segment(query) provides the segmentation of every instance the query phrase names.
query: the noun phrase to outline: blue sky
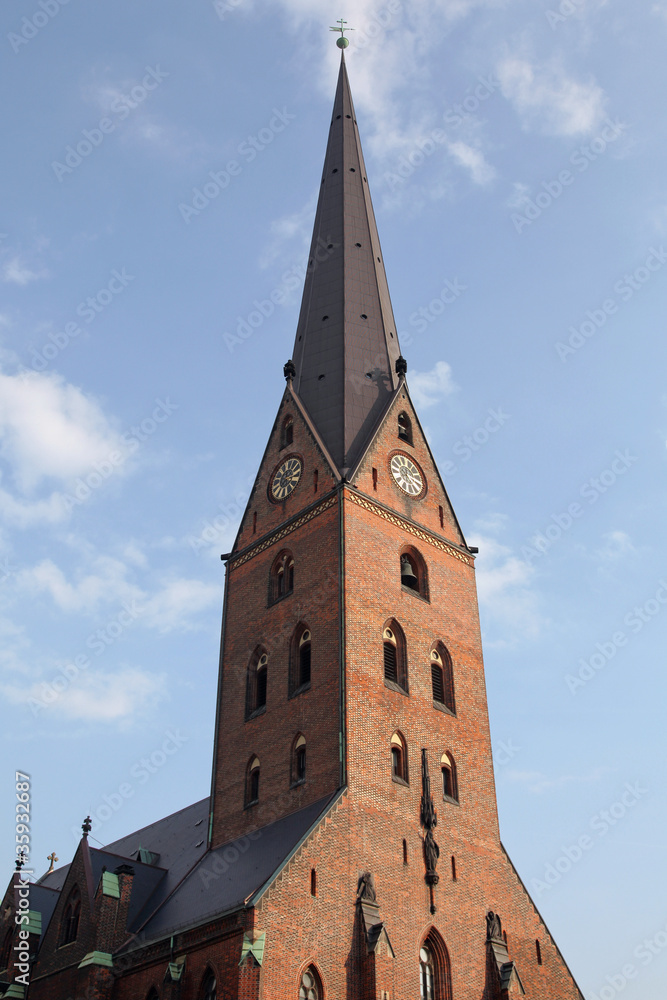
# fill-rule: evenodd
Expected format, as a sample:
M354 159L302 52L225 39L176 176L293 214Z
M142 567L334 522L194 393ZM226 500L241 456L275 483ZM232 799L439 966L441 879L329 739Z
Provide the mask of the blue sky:
M282 364L290 357L339 58L328 27L346 15L353 28L348 65L409 384L468 541L481 547L477 565L502 838L588 999L662 1000L667 974L665 869L664 664L667 587L665 516L667 208L665 115L667 3L612 0L377 0L358 0L350 11L314 0L235 0L85 5L79 0L9 0L2 9L4 113L3 204L0 219L0 680L5 708L2 793L10 817L15 767L32 774L34 860L41 873L51 850L68 861L85 814L95 817L94 835L102 844L209 793L223 573L219 554L229 550L282 393ZM12 869L13 829L4 823L5 875Z

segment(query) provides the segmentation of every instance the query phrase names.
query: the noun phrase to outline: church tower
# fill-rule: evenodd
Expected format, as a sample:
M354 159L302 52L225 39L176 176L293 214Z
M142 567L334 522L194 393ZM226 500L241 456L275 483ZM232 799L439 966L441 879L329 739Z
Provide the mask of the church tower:
M47 872L36 882L24 881L22 856L0 906L0 997L36 1000L413 1000L583 999L571 973L500 842L475 581L474 551L465 541L409 394L406 361L401 357L345 63L342 57L299 321L291 360L283 366L286 385L251 496L227 563L211 796L102 847L89 844L90 817L72 862Z
M292 359L284 365L286 387L232 552L228 553L209 832L211 850L257 837L253 850L262 850L262 830L300 816L312 819L285 865L247 902L262 943L261 998L396 1000L421 995L423 1000L556 996L566 1000L582 995L500 843L472 549L466 543L409 394L406 360L401 356L343 51Z

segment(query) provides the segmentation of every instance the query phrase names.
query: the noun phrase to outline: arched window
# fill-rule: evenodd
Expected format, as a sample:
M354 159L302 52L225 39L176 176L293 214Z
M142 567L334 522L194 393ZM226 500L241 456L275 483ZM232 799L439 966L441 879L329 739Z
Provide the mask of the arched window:
M423 558L417 549L411 546L406 546L400 552L400 571L401 585L418 594L428 600L428 582L426 565Z
M446 709L454 715L456 711L453 672L451 657L447 649L442 643L438 643L431 651L431 668L432 692L434 707L441 709Z
M408 782L408 772L407 749L404 737L397 731L392 735L391 742L391 757L392 779L407 784Z
M203 981L200 995L203 1000L217 1000L217 983L215 975L211 969L207 969Z
M293 444L294 431L293 418L289 415L283 421L281 432L281 449Z
M250 806L256 804L259 798L260 762L258 756L253 756L248 764L246 776L245 806Z
M444 943L436 930L432 929L421 945L419 953L420 979L420 1000L451 1000L451 981L449 957Z
M408 692L407 662L405 640L402 630L395 620L390 620L383 629L383 658L385 682L391 687L404 693Z
M412 429L411 421L405 412L401 412L398 417L398 438L403 441L411 445L413 444Z
M441 768L444 799L454 802L458 802L458 789L456 768L454 760L450 753L443 753L441 759Z
M323 995L320 977L315 967L311 965L302 973L299 991L299 1000L322 1000Z
M269 586L269 602L273 603L286 596L292 593L294 586L294 560L291 552L284 550L277 557L271 567Z
M291 650L290 663L289 692L290 697L300 693L308 688L311 682L311 652L312 644L311 633L307 625L301 624L297 628L294 634Z
M61 925L60 946L74 942L77 938L81 908L81 898L78 888L74 887L71 892L66 904L63 914Z
M268 656L262 648L257 648L249 661L247 673L246 696L246 720L265 710L267 698L268 666Z
M291 777L291 786L303 783L306 777L306 740L304 734L299 734L293 743L292 752Z

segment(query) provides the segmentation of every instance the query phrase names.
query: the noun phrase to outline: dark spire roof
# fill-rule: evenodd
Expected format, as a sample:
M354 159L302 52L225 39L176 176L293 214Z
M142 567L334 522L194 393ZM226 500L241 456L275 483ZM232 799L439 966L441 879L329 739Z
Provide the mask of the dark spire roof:
M345 63L342 57L304 290L293 355L296 371L293 386L343 475L353 467L399 384L394 365L400 353L397 335Z

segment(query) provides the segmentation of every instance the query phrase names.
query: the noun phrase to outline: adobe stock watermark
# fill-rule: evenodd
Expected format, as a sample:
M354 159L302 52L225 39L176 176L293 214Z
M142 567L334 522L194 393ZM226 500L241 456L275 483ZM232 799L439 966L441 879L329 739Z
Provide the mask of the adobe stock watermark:
M624 616L623 622L630 631L630 635L622 630L615 631L609 639L596 643L595 651L588 659L580 658L577 675L566 674L564 680L570 692L574 695L602 671L615 656L618 650L626 646L630 637L637 634L660 613L667 604L667 581L661 579L655 594L641 605L637 605Z
M531 544L522 546L521 555L525 562L531 567L534 560L543 557L583 514L586 508L579 502L571 502L562 513L551 515L551 521L543 531L537 533L531 540ZM596 476L592 477L580 487L579 496L587 501L589 506L593 505L638 461L638 457L631 454L629 450L622 451L618 449L612 462Z
M493 762L497 766L503 766L513 760L516 755L521 752L521 747L515 746L511 739L509 739L493 744L492 751Z
M248 136L237 148L238 155L243 158L244 163L231 159L222 170L209 172L208 178L201 187L193 188L193 195L191 203L179 203L179 211L184 222L188 225L195 218L231 184L233 178L240 176L245 165L249 164L274 141L275 137L284 131L297 116L284 109L273 108L273 114L267 126L260 129L256 134Z
M439 294L430 301L427 306L422 306L410 314L408 321L411 327L413 327L416 333L422 333L444 313L447 307L457 301L462 294L470 288L456 277L452 279L445 279ZM409 346L415 341L412 332L401 332L400 339L404 346Z
M115 473L158 429L179 408L179 404L172 403L168 397L164 400L156 398L154 407L150 415L121 435L121 448L112 450L104 457L94 462L91 471L78 478L71 492L59 496L68 513L75 507L81 505Z
M104 141L106 136L115 132L119 123L124 121L170 74L161 70L158 66L154 67L147 66L145 75L140 83L133 86L129 93L120 95L111 102L110 110L114 118L106 116L100 119L96 127L82 130L80 139L73 145L66 146L63 161L52 160L51 167L58 181L62 183L63 179L73 173Z
M537 193L533 199L524 198L523 214L516 212L511 214L511 221L517 233L521 234L525 229L533 224L574 182L577 176L584 172L606 152L610 144L617 140L627 127L624 123L607 118L605 126L598 135L587 144L581 146L572 152L568 161L579 173L574 173L569 169L562 169L554 180L542 181L542 190Z
M545 11L545 17L553 31L560 24L566 21L574 14L585 6L586 0L561 0L556 10L550 9Z
M38 695L28 697L27 703L35 717L42 711L52 706L61 699L67 690L89 669L93 662L87 653L80 653L59 672L55 677L39 686ZM124 632L136 622L143 612L134 601L123 602L120 611L104 626L92 631L85 640L85 646L97 657L103 655L109 647L113 645Z
M103 801L89 813L92 822L91 833L96 834L107 821L122 808L126 801L134 797L137 788L146 784L155 773L162 769L190 738L177 730L170 729L165 733L165 738L159 747L133 764L129 769L129 781L122 782L116 790L103 795ZM74 839L77 843L81 837L81 827L76 825L70 828Z
M289 292L300 288L307 274L314 273L322 262L329 258L340 246L329 237L325 239L318 237L313 255L307 265L299 263L295 264L282 274L279 284L263 299L255 299L252 304L254 308L245 316L238 316L235 333L225 332L223 338L229 352L233 353L236 348L247 341L274 313L276 306L287 306Z
M213 6L217 15L221 21L225 20L228 14L232 13L245 3L245 0L213 0Z
M634 962L625 963L617 973L605 976L606 984L590 996L590 1000L614 1000L625 988L629 982L637 978L642 967L650 965L655 958L663 954L667 948L667 925L655 933L652 937L646 938L634 948L632 954L640 964L639 968Z
M448 144L448 135L442 128L434 128L425 136L416 141L412 149L399 158L393 170L385 172L383 179L392 192L403 185L439 148ZM500 81L492 76L485 77L479 76L475 85L468 88L465 96L461 101L450 106L443 114L445 124L453 128L458 128L478 110L480 105L500 89Z
M453 445L452 451L460 460L460 464L464 464L470 460L511 418L509 414L505 413L501 406L495 409L489 409L487 418L469 434L465 435ZM451 460L446 460L441 467L443 475L452 476L459 470L457 464Z
M15 32L8 33L7 38L15 54L19 52L21 48L38 35L41 30L59 13L62 7L68 4L71 0L39 0L38 9L29 16L23 16L19 33Z
M616 801L609 807L593 814L587 827L597 835L597 839L588 833L582 834L575 843L561 848L562 853L552 862L546 864L542 880L534 877L531 881L531 889L539 896L553 888L589 852L632 810L639 800L648 794L648 789L642 787L641 782L637 781L633 784L627 783Z
M120 295L135 278L123 268L112 270L108 283L94 294L81 301L76 308L75 313L89 326ZM31 369L22 368L20 372L24 375L44 371L72 341L81 336L83 331L79 323L75 321L65 323L62 329L49 333L46 342L38 349L31 345Z
M239 522L247 505L252 487L255 481L255 477L249 477L247 481L247 491L239 491L231 503L221 503L218 507L220 513L209 519L203 520L203 527L198 537L190 536L186 539L193 551L197 553L203 548L208 549L213 545L220 541L229 527Z
M611 297L604 300L599 308L587 311L586 318L578 326L572 325L568 328L570 335L566 343L558 341L554 346L560 360L564 363L587 343L606 323L610 316L614 315L619 310L619 301ZM626 273L614 283L613 289L621 303L627 303L636 293L642 289L655 273L661 269L667 261L667 253L661 245L659 249L650 246L646 259L630 273Z

